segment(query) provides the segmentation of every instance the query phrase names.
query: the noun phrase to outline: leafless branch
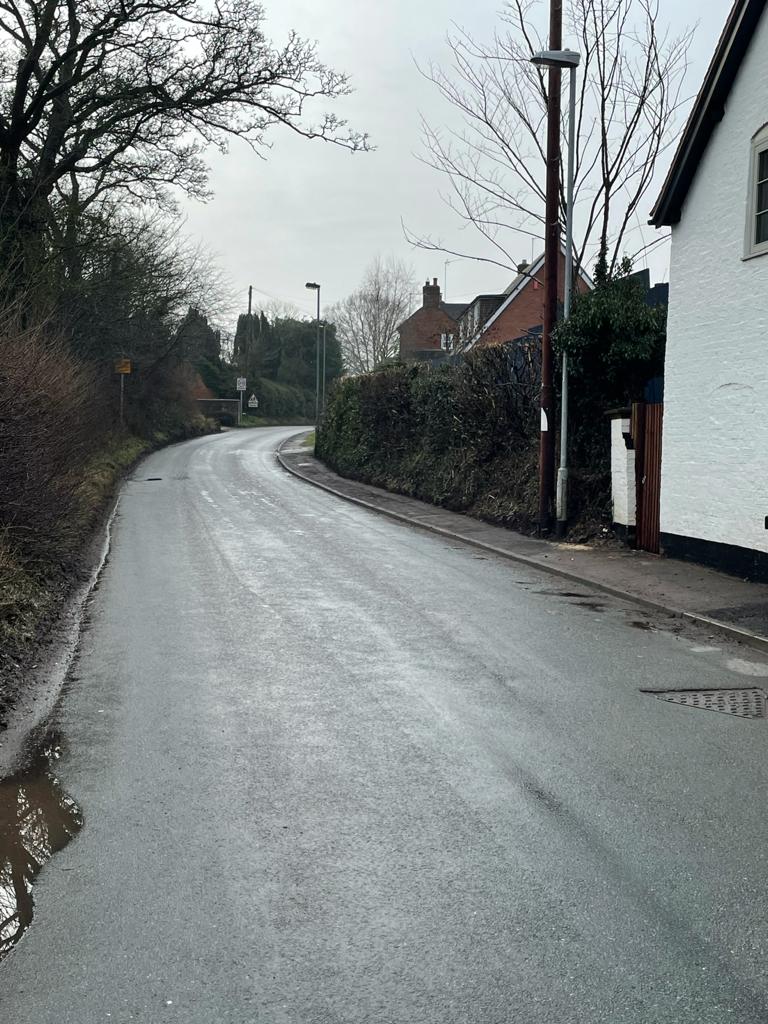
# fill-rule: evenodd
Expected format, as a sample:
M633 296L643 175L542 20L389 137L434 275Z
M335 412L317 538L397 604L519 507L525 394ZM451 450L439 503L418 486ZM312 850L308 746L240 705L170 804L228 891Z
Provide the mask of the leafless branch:
M622 257L630 228L654 183L657 165L674 140L684 99L682 93L692 32L674 36L660 24L658 0L567 0L566 15L570 33L581 55L577 96L577 147L575 155L575 257L583 266L604 250L611 270ZM519 260L512 255L522 236L541 238L544 200L547 81L541 70L530 63L530 54L545 47L541 0L508 0L501 16L501 25L487 44L455 27L448 37L451 54L450 66L427 65L419 69L460 117L461 128L443 132L427 121L423 126L423 161L444 175L450 187L445 199L464 225L474 227L496 253L486 261L513 268ZM418 246L448 252L457 250L434 242L427 233L406 231L409 241ZM565 209L565 187L561 181L561 209Z
M400 261L377 257L367 269L360 287L346 299L326 311L326 318L335 324L337 336L341 345L345 368L354 373L368 372L383 361L395 355L398 350L398 326L411 314L416 287L412 272Z

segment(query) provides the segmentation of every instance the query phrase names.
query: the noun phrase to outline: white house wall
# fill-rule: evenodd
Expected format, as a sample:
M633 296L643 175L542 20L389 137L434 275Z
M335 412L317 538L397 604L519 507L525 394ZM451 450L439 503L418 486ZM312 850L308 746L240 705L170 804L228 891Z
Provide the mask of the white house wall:
M733 87L723 121L716 129L684 206L681 223L673 229L668 336L666 360L661 505L661 531L666 533L768 552L765 518L768 513L768 255L743 260L752 138L768 119L768 77L764 55L768 52L768 17L766 13Z
M612 491L612 522L618 526L634 527L636 522L635 451L626 447L625 434L629 432L630 424L629 419L618 416L611 419L611 469Z

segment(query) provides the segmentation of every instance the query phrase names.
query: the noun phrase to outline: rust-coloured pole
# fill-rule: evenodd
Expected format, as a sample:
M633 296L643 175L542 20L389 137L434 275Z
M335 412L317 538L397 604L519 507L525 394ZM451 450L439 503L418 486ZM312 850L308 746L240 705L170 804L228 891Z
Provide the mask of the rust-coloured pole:
M561 142L560 107L561 93L561 68L550 67L548 71L545 241L544 311L541 370L541 418L539 480L539 532L546 535L551 527L554 486L555 449L554 440L554 403L552 333L557 321L560 251L560 176ZM562 0L550 0L550 21L549 46L551 50L562 50Z

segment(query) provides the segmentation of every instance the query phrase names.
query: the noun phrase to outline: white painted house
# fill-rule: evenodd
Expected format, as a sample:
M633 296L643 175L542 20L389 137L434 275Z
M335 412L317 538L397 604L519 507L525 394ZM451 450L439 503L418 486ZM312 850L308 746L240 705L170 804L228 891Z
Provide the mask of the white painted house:
M662 548L667 554L703 562L756 579L768 579L768 59L768 0L736 0L650 222L658 227L671 225L672 243L668 337L666 354L660 523Z

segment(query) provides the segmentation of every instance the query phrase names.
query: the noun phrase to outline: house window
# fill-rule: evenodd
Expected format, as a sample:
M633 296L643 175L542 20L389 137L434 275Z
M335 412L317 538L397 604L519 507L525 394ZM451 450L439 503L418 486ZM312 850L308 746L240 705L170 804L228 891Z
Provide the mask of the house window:
M768 148L758 153L756 223L756 234L755 241L758 245L768 242Z
M745 257L750 257L768 253L768 126L766 126L752 139L752 154L750 180L750 195Z

